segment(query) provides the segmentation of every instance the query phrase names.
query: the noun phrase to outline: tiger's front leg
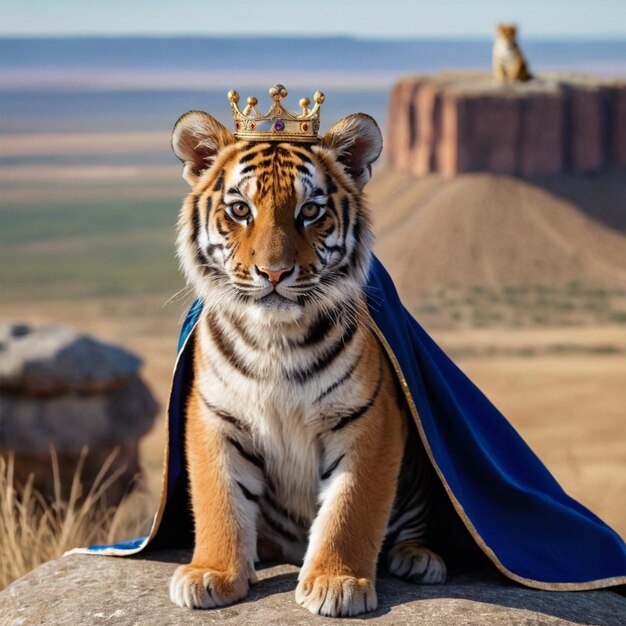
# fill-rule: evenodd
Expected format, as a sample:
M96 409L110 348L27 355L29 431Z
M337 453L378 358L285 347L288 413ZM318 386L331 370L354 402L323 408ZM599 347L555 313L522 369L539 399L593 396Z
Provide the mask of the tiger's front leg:
M385 361L381 371L374 397L352 413L342 415L326 435L325 450L341 450L341 443L336 438L342 437L347 444L338 464L332 458L325 460L327 467L321 467L321 506L312 526L309 543L296 592L296 601L314 613L331 617L351 616L375 610L377 606L375 583L376 565L396 489L406 431L403 413L396 404L390 370Z
M231 604L245 597L251 585L257 580L254 568L256 553L256 531L255 508L252 502L246 499L233 467L233 456L228 437L211 418L210 410L202 401L196 388L191 393L187 416L186 449L190 479L192 505L195 527L195 545L191 563L178 567L170 581L170 598L177 605L189 608L213 608Z

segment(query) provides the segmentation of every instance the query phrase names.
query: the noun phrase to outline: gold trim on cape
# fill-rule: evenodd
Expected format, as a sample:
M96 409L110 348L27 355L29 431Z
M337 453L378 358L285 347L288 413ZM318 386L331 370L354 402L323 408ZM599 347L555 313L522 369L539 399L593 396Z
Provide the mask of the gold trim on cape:
M141 545L136 548L116 548L112 547L96 550L92 550L88 548L75 548L64 553L63 556L74 554L82 554L112 556L125 556L137 554L143 550L154 538L160 525L166 504L168 483L169 457L170 438L169 435L169 412L172 398L175 379L180 360L186 348L188 343L200 320L200 315L190 330L183 344L177 354L172 373L172 379L168 401L168 409L165 422L165 446L160 498L157 510L154 516L149 534L145 538Z
M368 316L372 328L385 350L392 364L401 386L421 439L430 461L436 472L456 512L463 522L473 539L500 572L514 581L529 587L550 591L568 591L589 590L626 584L626 577L614 577L590 581L582 583L553 583L539 581L522 577L507 569L500 561L495 553L486 543L475 528L449 486L442 472L437 464L422 424L420 416L401 368L388 342L369 313Z

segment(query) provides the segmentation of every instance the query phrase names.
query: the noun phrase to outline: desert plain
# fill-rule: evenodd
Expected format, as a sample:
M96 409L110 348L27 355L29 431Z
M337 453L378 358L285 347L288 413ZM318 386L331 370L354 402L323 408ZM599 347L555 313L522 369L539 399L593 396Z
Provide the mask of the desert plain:
M509 419L569 494L593 510L621 534L626 534L626 298L623 290L626 273L626 239L623 216L626 185L621 171L590 177L563 176L549 180L524 181L489 174L465 175L449 181L434 175L414 180L381 164L367 190L377 234L375 250L390 271L407 306L453 359ZM136 133L116 136L82 133L75 136L25 135L3 136L1 148L13 158L0 169L2 192L2 226L0 230L0 317L21 322L64 324L131 349L144 359L144 375L162 407L154 429L143 440L141 452L147 487L155 503L159 493L164 442L164 417L180 324L193 295L186 289L175 259L175 222L186 187L174 157L167 156L167 133ZM41 153L41 160L23 160Z

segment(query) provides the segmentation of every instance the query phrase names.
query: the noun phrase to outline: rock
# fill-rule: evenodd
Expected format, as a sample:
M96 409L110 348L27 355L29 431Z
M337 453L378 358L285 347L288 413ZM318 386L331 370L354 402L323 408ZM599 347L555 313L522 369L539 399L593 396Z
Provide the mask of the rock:
M102 392L115 387L135 376L142 361L129 352L117 346L104 344L90 337L78 334L70 328L55 326L45 326L33 327L22 324L1 323L0 331L0 390L14 391L22 394L37 395L58 394L63 391L82 393Z
M626 82L597 78L579 74L545 73L526 83L498 84L488 74L477 72L444 72L437 75L406 77L395 85L391 93L386 149L387 161L394 167L417 176L438 172L449 177L464 172L486 171L503 174L531 175L566 172L597 172L611 165L626 165Z
M61 484L69 487L83 447L90 448L82 475L84 487L88 488L112 450L119 449L111 471L122 471L121 477L108 493L109 502L118 501L139 472L137 447L140 437L151 428L158 409L157 403L139 375L141 359L120 347L106 344L91 337L78 334L69 328L50 326L29 327L23 324L1 324L0 329L0 455L13 454L15 461L15 479L24 485L30 473L34 473L36 487L48 496L54 492L50 447L54 447L58 456Z
M68 393L64 391L60 395L30 396L14 392L1 392L0 399L1 428L0 433L0 447L23 451L46 451L51 443L59 450L79 452L84 446L95 447L106 445L113 447L119 443L138 438L151 428L157 407L152 395L143 382L135 376L104 393Z
M182 609L169 602L168 581L177 564L188 561L190 555L183 551L170 551L132 558L72 555L44 564L0 592L0 623L4 626L96 624L170 626L178 623L192 626L219 623L243 624L250 626L309 624L329 624L332 620L313 616L297 604L294 598L298 569L292 566L261 566L258 571L260 580L243 602L225 608L205 611ZM525 624L542 625L590 624L606 626L621 625L626 614L626 599L610 590L575 592L552 592L527 589L511 583L490 571L470 576L455 576L442 586L418 586L381 576L377 582L379 609L369 616L367 623L400 626L447 626L480 625L497 626ZM337 624L362 623L361 619L345 618Z

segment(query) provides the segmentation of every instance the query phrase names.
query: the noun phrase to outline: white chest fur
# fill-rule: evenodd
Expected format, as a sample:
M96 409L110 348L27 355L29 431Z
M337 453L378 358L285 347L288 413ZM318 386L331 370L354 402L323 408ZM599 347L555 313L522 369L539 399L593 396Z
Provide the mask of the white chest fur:
M354 367L363 348L363 332L357 329L333 360L321 370L305 377L301 372L306 372L338 346L345 336L346 326L338 325L329 329L326 337L312 345L300 346L298 337L302 330L272 336L262 324L246 326L247 342L225 319L211 324L201 320L198 327L199 338L202 349L202 365L196 375L203 396L245 425L246 434L242 441L245 448L262 460L265 485L255 483L250 487L270 488L277 502L296 517L310 524L315 515L323 470L340 452L345 443L343 434L328 435L333 419L343 411L365 401L369 392L356 376L349 384L332 388Z
M516 48L515 44L506 40L506 39L499 37L494 40L493 53L494 59L503 64L506 65L513 61Z

